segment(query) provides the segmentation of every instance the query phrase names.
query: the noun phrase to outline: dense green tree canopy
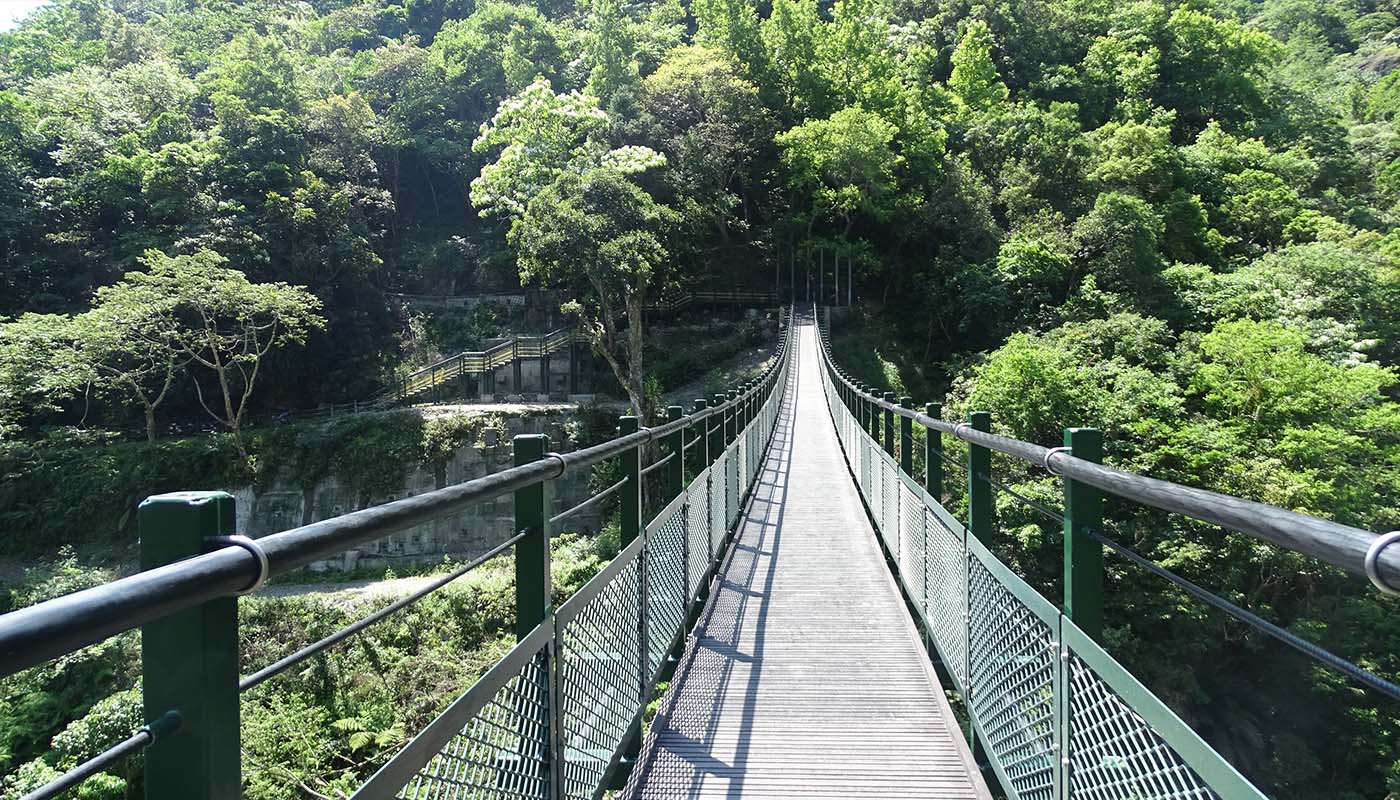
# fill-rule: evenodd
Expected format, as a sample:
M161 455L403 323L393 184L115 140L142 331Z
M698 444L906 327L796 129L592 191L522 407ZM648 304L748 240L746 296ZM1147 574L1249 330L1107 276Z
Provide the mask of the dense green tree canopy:
M420 357L415 326L394 295L538 291L582 323L635 406L645 409L642 303L674 286L769 289L804 303L835 277L864 305L882 368L871 375L927 400L946 395L949 414L985 407L1005 432L1051 444L1070 423L1102 427L1115 464L1385 531L1400 527L1400 362L1400 8L1363 0L1019 1L997 4L900 0L584 0L53 0L0 40L0 437L25 443L97 426L126 429L212 413L231 429L252 413L376 397ZM1272 796L1361 798L1400 793L1400 729L1394 713L1173 596L1115 572L1110 646ZM1283 552L1175 519L1127 514L1124 530L1150 556L1393 677L1400 638L1387 608L1338 575ZM1003 507L1010 559L1030 576L1054 572L1053 532ZM1008 476L1041 493L1055 487L1030 473ZM193 324L213 298L222 298L211 327ZM288 347L268 346L271 317ZM257 797L291 797L260 782Z

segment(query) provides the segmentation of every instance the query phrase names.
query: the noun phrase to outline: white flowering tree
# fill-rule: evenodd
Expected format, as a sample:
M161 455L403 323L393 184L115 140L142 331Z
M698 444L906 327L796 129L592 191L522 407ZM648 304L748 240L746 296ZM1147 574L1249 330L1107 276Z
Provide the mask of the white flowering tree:
M562 310L577 315L593 347L607 361L637 414L648 411L644 389L642 312L648 294L663 281L671 258L670 242L679 220L677 212L659 203L629 177L666 163L664 155L643 146L608 147L601 138L609 120L593 96L577 92L556 94L545 79L538 79L521 93L503 102L473 145L477 152L499 151L495 160L484 167L471 186L472 201L483 216L498 216L511 221L509 239L516 249L521 282L568 289L572 299Z

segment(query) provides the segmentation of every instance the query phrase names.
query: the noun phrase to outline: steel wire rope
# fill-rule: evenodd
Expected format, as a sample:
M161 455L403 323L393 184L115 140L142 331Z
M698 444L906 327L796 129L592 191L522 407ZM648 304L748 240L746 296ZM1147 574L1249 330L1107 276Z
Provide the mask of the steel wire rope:
M144 726L129 737L87 760L42 786L22 796L21 800L47 800L79 785L111 765L126 758L147 747L158 739L178 731L182 722L180 714L174 711L168 711L157 720Z
M1282 642L1317 661L1394 700L1400 700L1400 686L1289 631L1163 567L1094 529L1084 529L1085 534L1123 558L1165 580L1194 597L1224 613Z
M1035 511L1050 521L1058 524L1063 522L1064 516L1062 512L1057 512L1045 505L1029 498L989 475L977 471L974 476L986 482L1009 495L1019 502ZM933 451L945 462L967 473L967 465L950 457L941 451Z
M522 531L464 565L444 575L418 590L363 618L343 627L331 634L284 657L240 680L238 690L242 693L281 673L312 656L319 653L401 610L454 581L519 542L527 533Z

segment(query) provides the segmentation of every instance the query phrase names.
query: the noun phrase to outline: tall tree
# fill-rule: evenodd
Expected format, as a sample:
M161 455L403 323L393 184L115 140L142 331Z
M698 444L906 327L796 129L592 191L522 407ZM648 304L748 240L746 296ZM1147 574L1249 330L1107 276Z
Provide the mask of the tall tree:
M1007 86L1002 82L992 58L994 43L991 32L985 22L975 19L968 22L951 57L953 67L948 86L967 109L979 113L991 110L1006 102L1010 93Z
M573 299L564 310L577 314L596 351L604 357L628 395L634 412L643 415L650 411L645 394L643 352L643 311L649 294L664 281L673 254L669 243L680 215L656 201L618 169L604 165L581 173L565 172L532 201L518 228L519 264L523 280L551 287L571 289Z
M189 359L177 347L163 324L160 307L151 305L145 293L125 291L117 287L105 287L98 292L94 309L71 319L72 335L79 358L99 382L129 396L142 408L147 441L155 441L157 433L156 410L169 396L180 370Z
M876 114L859 107L841 109L826 119L813 120L779 134L776 141L782 152L782 161L793 185L810 194L813 203L810 225L824 217L838 220L843 224L842 235L848 235L858 215L863 213L875 219L885 219L893 212L899 199L897 173L904 160L892 147L897 128Z
M128 273L121 282L98 293L98 306L114 310L145 308L153 318L132 332L145 337L152 348L166 346L177 358L205 368L217 383L220 401L211 406L199 381L194 382L199 401L212 418L229 428L242 453L241 426L266 356L275 349L290 344L304 343L310 331L323 327L324 321L319 315L320 301L304 289L281 283L253 284L240 272L223 267L225 258L207 249L191 255L172 256L158 251L148 252L142 261L147 270Z

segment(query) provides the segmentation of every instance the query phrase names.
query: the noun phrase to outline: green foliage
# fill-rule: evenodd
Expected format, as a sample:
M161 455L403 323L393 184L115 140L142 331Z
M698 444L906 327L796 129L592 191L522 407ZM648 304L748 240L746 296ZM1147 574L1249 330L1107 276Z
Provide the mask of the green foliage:
M307 789L326 794L351 793L406 740L407 732L420 730L508 649L513 639L513 569L508 557L493 560L382 623L244 695L242 701L243 795L271 800L296 800ZM134 633L9 678L0 699L0 766L8 773L0 785L0 797L13 800L129 735L143 724ZM240 604L241 663L244 672L271 662L392 601L388 598L348 602L336 595L278 598L251 597ZM568 534L555 537L552 548L553 586L560 604L591 578L611 556L605 541ZM71 557L31 574L11 592L26 603L104 581L106 576L81 568ZM138 757L112 767L87 783L77 796L83 800L121 800L131 786L139 793L142 760Z
M1002 81L992 60L993 37L986 23L980 20L972 20L964 29L951 56L952 71L948 81L949 88L967 109L974 113L984 113L993 110L1009 98L1009 90Z
M858 213L880 220L889 219L896 201L896 174L904 160L891 146L898 129L877 115L858 107L843 109L822 120L813 120L777 135L777 142L782 151L783 163L790 173L792 183L810 191L813 197L812 221L833 217L844 222L845 230L849 231Z
M266 481L278 473L304 485L332 469L370 497L500 425L498 421L387 415L135 446L98 432L216 417L232 430L248 415L378 396L395 374L489 338L519 321L500 314L407 316L386 295L542 290L577 318L638 408L747 342L747 327L662 347L644 328L645 301L671 286L793 290L837 253L862 303L837 351L865 380L924 399L948 394L950 415L984 404L1007 430L1050 444L1066 423L1105 427L1111 461L1143 471L1388 531L1398 516L1394 370L1400 365L1400 146L1393 7L1317 0L1092 3L1052 0L976 5L864 0L677 0L317 2L55 0L0 39L0 514L9 552L35 555L55 541L129 547L134 503L151 491ZM1127 572L1113 574L1111 647L1273 796L1352 798L1400 791L1400 732L1388 711ZM435 704L384 705L394 686L455 686L489 661L492 644L476 662L402 628L356 662L327 659L249 719L258 769L249 797L340 794ZM1293 556L1193 525L1131 514L1122 522L1151 557L1389 671L1398 636L1380 604ZM1051 533L1003 504L1012 564L1053 590L1058 558ZM56 765L55 729L10 734L14 787L40 781ZM267 312L293 322L288 344L251 360L245 346ZM494 642L494 628L475 612L459 619L470 636ZM1008 477L1045 499L1055 487L1031 472ZM305 714L314 733L288 729L276 714ZM317 612L289 606L278 609L306 628ZM68 697L77 717L102 697ZM270 638L305 641L291 624ZM117 774L93 792L121 793Z
M439 468L462 446L484 446L490 436L499 441L505 430L504 418L495 414L465 414L424 417L420 412L406 411L338 416L325 421L253 429L245 434L246 461L226 434L143 443L114 443L68 431L43 443L12 443L0 447L0 522L11 532L0 544L1 553L31 557L52 552L53 541L120 548L130 547L135 541L135 509L148 495L200 486L230 489L280 480L309 489L332 474L352 488L366 502L400 490L407 470L418 467Z

